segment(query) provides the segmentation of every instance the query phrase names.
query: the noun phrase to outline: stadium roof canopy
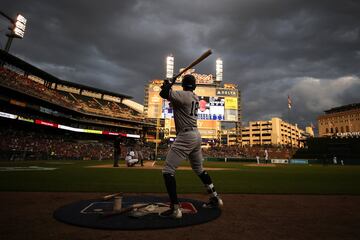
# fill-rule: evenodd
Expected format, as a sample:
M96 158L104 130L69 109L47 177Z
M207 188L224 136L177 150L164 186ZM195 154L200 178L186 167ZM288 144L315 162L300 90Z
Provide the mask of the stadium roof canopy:
M0 49L0 59L4 62L14 66L24 71L25 73L33 75L38 77L46 81L61 84L68 86L71 86L80 89L84 89L95 92L100 93L101 93L113 96L126 99L132 99L133 97L126 95L116 93L100 89L84 85L63 80L60 79L34 66L15 56L6 52L6 51Z

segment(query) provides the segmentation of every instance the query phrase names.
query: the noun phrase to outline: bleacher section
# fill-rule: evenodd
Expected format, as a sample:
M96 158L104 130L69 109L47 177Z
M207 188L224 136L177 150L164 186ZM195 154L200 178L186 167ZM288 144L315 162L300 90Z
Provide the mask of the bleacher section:
M10 70L0 66L0 84L6 87L8 87L13 89L18 90L26 94L54 103L64 106L68 107L72 107L72 102L61 94L59 92L48 89L45 86L33 81L28 78Z
M119 118L139 122L144 121L143 115L124 104L93 97L86 96L79 94L53 89L52 87L48 87L25 76L10 70L4 67L0 67L0 85L22 92L29 95L73 110L87 114L92 114L114 118Z
M7 128L0 128L1 139L0 140L0 160L10 160L14 161L19 160L62 160L66 159L79 160L85 160L89 159L98 160L111 160L113 157L113 141L105 136L71 133L66 134L61 130L50 128L46 128L39 126L26 123L15 122L3 119L0 119L0 123L6 124Z
M48 127L23 121L18 121L4 118L0 118L0 136L0 161L49 160L113 160L114 148L114 138L110 135L92 134L80 132L65 131L58 128ZM144 144L142 148L144 159L150 159L153 153L153 149ZM126 144L134 140L127 138L123 138L121 143L125 148L121 153L121 158L125 158L127 152L126 150Z

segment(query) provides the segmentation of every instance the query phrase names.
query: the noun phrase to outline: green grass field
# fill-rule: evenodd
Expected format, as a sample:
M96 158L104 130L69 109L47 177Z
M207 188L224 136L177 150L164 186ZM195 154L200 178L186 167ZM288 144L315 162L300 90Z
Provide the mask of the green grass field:
M139 169L127 168L117 169L87 168L85 167L100 164L112 164L112 162L84 161L35 161L31 162L0 162L0 168L9 167L17 167L36 166L58 169L51 171L0 171L0 191L41 191L100 192L132 192L153 193L165 192L161 171L157 169ZM215 171L209 171L214 181L217 190L221 193L280 194L341 194L360 195L360 166L284 165L278 165L274 167L254 167L236 163L205 162L205 167L235 168L235 170ZM178 193L203 193L204 189L199 179L192 171L184 170L177 170ZM183 165L189 165L185 161Z

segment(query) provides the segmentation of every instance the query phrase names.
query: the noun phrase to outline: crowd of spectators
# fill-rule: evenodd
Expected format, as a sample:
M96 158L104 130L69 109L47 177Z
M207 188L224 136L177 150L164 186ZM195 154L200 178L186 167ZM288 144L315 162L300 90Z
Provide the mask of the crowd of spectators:
M267 150L269 157L269 159L288 159L292 157L296 150L289 147L279 146L247 146L243 147L243 149L244 153L250 158L254 158L257 156L261 157L259 158L264 158L265 152L265 150Z
M286 148L279 146L241 146L233 145L229 146L224 145L220 146L215 146L203 148L202 150L204 158L225 158L250 159L254 159L258 156L263 159L265 155L265 149L268 153L269 159L273 158L280 159L287 159L293 155L295 151L290 148ZM168 150L168 146L161 146L158 150L158 155L161 157L165 157Z
M20 91L34 97L45 100L49 102L69 108L80 112L125 119L135 121L143 121L143 117L142 114L121 103L117 103L110 101L98 99L95 98L53 89L35 81L22 74L17 73L6 68L0 66L0 77L1 79L0 84Z
M92 140L77 139L70 135L49 134L44 131L31 131L8 128L1 128L0 149L1 155L9 160L19 160L32 159L37 160L58 159L89 160L87 159L98 160L113 159L113 144L111 140L102 140L104 139Z
M72 132L60 129L43 126L30 123L4 119L0 118L0 160L57 160L114 160L114 148L115 136ZM136 142L137 150L141 151L145 160L154 160L155 149L153 145L129 138L122 138L121 147L124 150L121 157L124 158L127 152L130 148L134 148L134 142Z
M57 91L48 88L44 85L36 82L23 75L17 73L5 68L0 67L0 77L1 79L0 84L4 85L8 87L16 89L31 96L42 99L57 104L71 108L72 107L72 103L69 99L65 98Z
M228 157L246 157L246 153L245 153L243 148L236 146L223 146L219 147L215 147L205 148L203 150L203 155L206 157L221 157L219 158Z
M287 159L293 155L295 151L287 148L275 147L262 147L254 146L250 147L230 146L224 146L219 147L215 147L203 148L202 150L204 158L218 158L222 159L226 158L247 159L255 159L258 155L262 160L265 156L265 148L268 151L269 159L273 158L282 159ZM168 150L168 148L158 148L158 156L164 158Z
M256 159L256 156L259 156L262 160L265 156L265 150L267 150L269 159L288 159L295 153L295 149L281 147L281 146L239 146L233 145L229 146L224 145L220 146L204 147L202 151L204 158L218 158L222 159L226 158L247 159ZM158 151L158 157L162 158L166 157L166 155L169 149L169 145L164 144L159 146Z
M101 119L93 117L94 118L88 117L81 117L71 118L75 121L71 121L64 123L55 119L51 116L40 113L23 111L22 110L20 114L19 111L9 106L0 106L0 111L21 116L21 117L34 120L37 119L49 122L66 125L66 126L71 127L83 129L96 130L114 132L119 132L119 123L118 122L105 119ZM129 128L134 127L134 123L121 123L121 126L124 127L120 132L124 134L132 134L135 132ZM98 125L94 125L94 123L99 123Z
M64 92L62 93L65 97L74 99L74 105L80 106L80 110L82 109L90 113L100 115L104 115L112 117L135 120L138 121L144 120L141 114L133 110L127 106L123 104L105 100L97 99L93 97L86 96L70 93Z
M0 139L0 155L3 160L13 160L40 159L45 160L56 159L61 160L65 159L76 160L113 160L114 146L113 139L80 139L72 134L49 134L49 129L40 126L38 131L31 130L17 129L11 128L1 128L0 132L2 137ZM257 156L263 159L266 148L269 154L269 159L276 158L288 159L291 153L291 149L282 148L256 147L222 146L220 147L203 148L203 153L205 158L244 158L253 159ZM138 150L142 151L145 160L154 160L155 156L155 151L154 146L143 144ZM166 147L158 148L158 157L165 157L168 150ZM126 153L132 146L125 143L123 146L125 150L121 157L124 158Z

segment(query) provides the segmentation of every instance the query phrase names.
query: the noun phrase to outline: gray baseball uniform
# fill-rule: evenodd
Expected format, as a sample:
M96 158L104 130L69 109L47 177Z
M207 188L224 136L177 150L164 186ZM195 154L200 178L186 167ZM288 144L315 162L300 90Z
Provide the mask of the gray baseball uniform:
M196 87L196 78L192 75L188 74L183 77L182 82L183 91L171 91L172 84L167 81L164 81L159 95L163 98L169 100L173 107L175 124L177 135L175 142L172 145L167 155L165 165L163 171L163 175L165 186L171 202L170 209L160 214L163 217L182 218L179 201L177 197L175 173L176 169L182 160L188 158L190 161L192 168L199 177L210 195L209 202L203 204L203 208L217 208L223 205L222 201L219 197L209 174L203 170L203 159L201 149L201 137L197 127L197 113L199 105L199 98L192 92Z
M169 96L169 100L173 106L175 126L177 135L175 142L172 145L167 155L163 173L175 174L175 171L183 159L189 159L192 168L199 176L203 171L203 158L201 150L201 142L202 142L200 134L197 128L197 113L199 105L199 99L197 95L191 91L174 91L170 90Z

